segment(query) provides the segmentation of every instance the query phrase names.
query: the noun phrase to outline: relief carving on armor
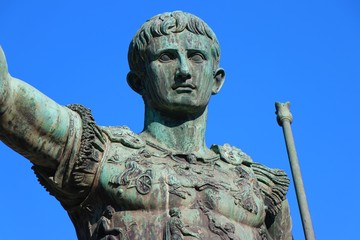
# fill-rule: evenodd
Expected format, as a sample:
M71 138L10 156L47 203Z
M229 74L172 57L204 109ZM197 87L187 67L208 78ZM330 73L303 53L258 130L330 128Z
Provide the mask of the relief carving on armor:
M235 225L229 222L224 223L224 222L216 218L215 216L212 212L211 213L212 205L209 201L204 203L198 200L198 204L203 213L207 216L209 222L208 226L211 232L215 233L217 235L223 240L240 240L240 238L235 235Z
M201 235L192 231L188 229L189 227L190 226L184 224L181 219L181 211L177 208L173 208L169 210L170 219L166 224L164 232L164 240L182 240L184 236L190 236L194 237L198 239L202 239Z
M206 162L202 162L206 160L202 159L196 158L196 156L192 154L186 155L180 154L176 154L174 155L170 155L170 158L176 162L178 163L174 166L174 170L180 175L191 175L191 173L195 173L198 175L205 175L211 177L215 176L214 175L214 171L215 161L219 158L217 157L210 160L212 161Z
M98 221L92 237L93 240L115 240L124 239L123 237L124 233L123 229L118 227L113 227L113 223L112 219L115 212L114 208L110 205L105 208L105 209L102 215Z
M169 193L172 194L173 194L183 199L186 199L187 196L191 196L191 193L188 191L186 189L175 176L171 175L167 178L166 183L168 184L169 188Z
M254 194L259 198L261 198L261 196L259 188L258 188L256 179L253 177L245 170L240 166L236 166L235 171L239 178L235 179L234 182L238 189L233 195L235 199L234 203L241 206L245 209L252 213L257 214L258 212L258 207L254 199Z
M197 166L201 171L194 170L195 166L194 165L188 166L185 164L176 164L172 169L178 174L168 176L166 179L166 182L169 187L169 193L176 195L181 198L186 199L187 196L191 196L191 191L188 191L189 188L194 189L197 191L203 191L207 189L215 190L216 191L221 189L224 190L229 190L230 188L228 183L221 182L219 183L215 181L210 177L208 177L208 174L201 174L207 171L206 167L205 169L201 168L201 166ZM213 174L209 171L212 176Z
M109 181L109 185L114 186L112 187L117 188L121 186L126 186L127 189L136 188L137 192L143 195L147 194L151 191L152 185L152 170L150 169L143 170L139 165L134 159L130 158L130 159L126 160L125 164L126 170L121 174L112 176Z
M118 154L117 153L115 154L108 159L108 162L111 163L119 163L121 160Z

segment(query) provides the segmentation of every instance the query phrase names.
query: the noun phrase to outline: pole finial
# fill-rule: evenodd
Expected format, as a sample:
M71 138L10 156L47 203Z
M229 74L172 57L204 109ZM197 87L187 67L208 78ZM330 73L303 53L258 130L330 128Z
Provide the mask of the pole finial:
M293 120L292 113L291 115L290 108L290 102L283 103L277 102L275 104L276 110L275 114L277 115L277 121L280 126L282 126L284 120L288 120L290 123L291 124Z

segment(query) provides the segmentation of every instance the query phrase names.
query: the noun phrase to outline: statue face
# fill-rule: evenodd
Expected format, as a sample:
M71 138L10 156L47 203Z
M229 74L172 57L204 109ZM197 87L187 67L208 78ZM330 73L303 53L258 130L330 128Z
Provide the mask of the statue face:
M146 62L145 79L143 79L143 89L142 94L146 104L151 107L162 112L176 114L196 113L204 110L208 103L211 95L217 93L222 84L223 78L223 69L215 71L214 66L214 61L211 49L211 41L206 36L193 34L186 30L182 32L153 38L148 45ZM221 74L221 81L214 76Z
M108 208L110 209L106 209L104 216L108 218L109 219L111 219L115 212L116 211L112 208Z

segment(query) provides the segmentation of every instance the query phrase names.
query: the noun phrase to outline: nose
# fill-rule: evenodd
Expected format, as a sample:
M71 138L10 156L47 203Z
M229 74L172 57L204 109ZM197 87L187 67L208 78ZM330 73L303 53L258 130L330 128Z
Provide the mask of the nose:
M189 66L186 58L180 58L179 60L179 64L178 68L176 72L176 77L180 79L185 80L190 79L191 77Z

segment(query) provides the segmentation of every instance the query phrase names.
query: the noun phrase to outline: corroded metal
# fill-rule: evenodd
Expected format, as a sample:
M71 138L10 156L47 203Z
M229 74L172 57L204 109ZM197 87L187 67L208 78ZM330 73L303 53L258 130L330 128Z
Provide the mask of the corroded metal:
M130 70L126 78L131 88L142 96L145 106L144 130L137 135L125 126L104 127L96 124L90 110L80 105L61 106L29 85L9 75L4 54L0 53L0 139L10 147L21 153L33 163L33 169L40 182L51 194L57 198L68 213L76 229L78 239L84 240L115 239L147 239L151 240L166 239L245 239L249 240L272 239L291 239L291 222L286 197L289 180L284 171L270 168L255 162L239 148L227 144L208 147L205 142L205 134L208 105L211 96L219 92L225 79L225 70L219 67L220 47L215 34L205 22L191 14L177 11L158 15L145 22L135 35L129 47L129 60Z
M282 127L286 144L287 151L291 168L293 179L300 211L304 233L307 240L315 240L315 236L312 223L305 192L304 185L302 178L300 167L297 155L295 145L291 128L291 124L293 119L292 115L290 111L290 102L283 103L277 102L275 103L277 119L278 124Z

